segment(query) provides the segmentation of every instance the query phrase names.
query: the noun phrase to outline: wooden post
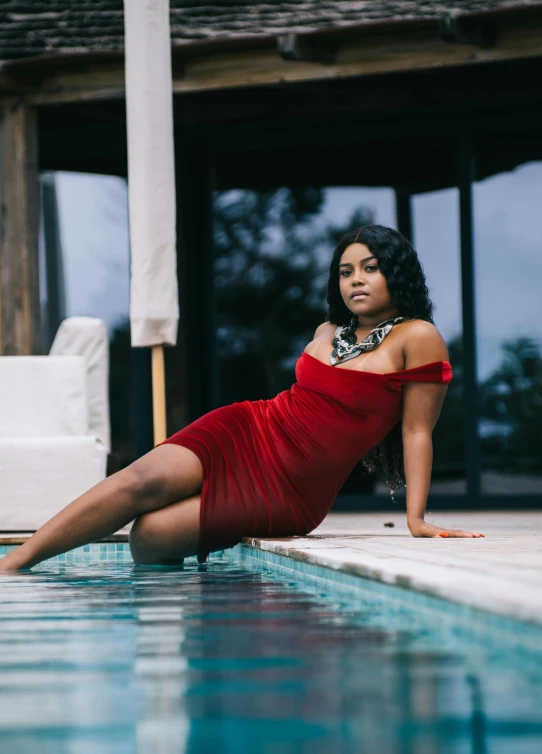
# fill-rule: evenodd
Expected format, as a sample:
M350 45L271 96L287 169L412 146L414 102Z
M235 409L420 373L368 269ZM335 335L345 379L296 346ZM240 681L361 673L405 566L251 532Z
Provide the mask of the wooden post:
M37 151L37 133L35 109L23 103L6 104L1 111L0 124L0 355L20 355L39 354L41 350L38 235L39 231L39 197Z

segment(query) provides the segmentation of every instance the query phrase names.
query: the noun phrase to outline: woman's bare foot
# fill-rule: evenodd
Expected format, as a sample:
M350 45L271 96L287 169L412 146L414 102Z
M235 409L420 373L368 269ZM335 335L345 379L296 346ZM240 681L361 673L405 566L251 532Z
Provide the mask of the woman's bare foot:
M20 562L17 556L19 547L7 553L4 557L0 559L0 573L6 573L18 571L25 566Z

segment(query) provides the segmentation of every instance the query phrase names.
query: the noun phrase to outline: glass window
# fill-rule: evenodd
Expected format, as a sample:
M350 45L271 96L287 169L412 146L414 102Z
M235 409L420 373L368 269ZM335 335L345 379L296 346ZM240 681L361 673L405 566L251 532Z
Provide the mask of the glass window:
M461 272L460 263L459 192L455 187L411 195L409 200L412 231L412 243L420 259L433 305L434 323L446 342L454 376L449 386L439 419L433 433L433 462L430 494L462 494L466 493L464 438L464 416L462 370ZM389 496L389 489L384 480L378 480L374 492ZM405 489L401 488L395 496L405 499Z
M41 175L41 292L44 327L44 352L48 351L60 322L70 316L93 316L102 318L107 324L110 341L110 399L112 450L109 460L109 472L114 471L132 461L129 412L130 352L129 311L129 243L127 184L125 179L112 176L63 172L48 172Z
M477 181L474 190L477 350L480 409L479 429L482 461L482 492L492 494L507 495L542 492L542 340L540 324L540 282L542 278L542 239L540 233L540 208L542 196L542 161L514 153L525 152L533 135L508 134L481 137L477 152L478 168L487 176ZM488 162L491 155L496 155L507 171L497 170ZM534 142L541 143L542 134L537 134Z
M433 466L431 486L431 494L462 494L466 493L464 438L464 413L462 371L463 350L462 345L461 269L460 258L459 192L455 187L413 196L412 206L414 235L413 242L424 269L431 298L433 302L434 322L446 343L453 372L453 379L449 386L439 419L433 433Z

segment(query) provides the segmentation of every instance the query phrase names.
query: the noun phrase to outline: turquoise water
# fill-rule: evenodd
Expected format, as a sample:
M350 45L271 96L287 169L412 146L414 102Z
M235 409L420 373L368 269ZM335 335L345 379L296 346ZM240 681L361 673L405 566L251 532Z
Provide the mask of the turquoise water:
M125 547L113 545L44 564L34 571L0 578L0 753L5 754L47 753L68 754L154 752L191 754L256 752L268 754L338 754L354 752L373 754L539 754L542 750L542 631L519 626L517 631L467 622L427 601L415 603L406 593L357 580L355 588L245 562L233 551L202 566L188 560L183 568L134 567Z

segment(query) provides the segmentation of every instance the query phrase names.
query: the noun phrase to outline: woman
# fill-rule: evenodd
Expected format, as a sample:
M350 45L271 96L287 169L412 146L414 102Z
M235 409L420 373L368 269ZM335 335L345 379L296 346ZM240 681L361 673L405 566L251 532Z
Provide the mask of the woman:
M481 537L480 533L440 529L423 521L432 467L432 435L452 374L445 342L432 322L432 309L421 265L414 249L399 232L377 225L368 225L344 235L334 253L328 283L329 321L320 325L296 365L297 383L271 400L245 401L211 411L123 470L101 482L58 513L19 548L0 560L0 570L28 568L47 558L109 535L135 519L129 538L135 563L174 564L195 553L202 562L209 552L233 546L244 536L287 536L308 534L325 518L340 487L361 457L369 471L380 458L392 490L407 481L407 524L413 537Z

